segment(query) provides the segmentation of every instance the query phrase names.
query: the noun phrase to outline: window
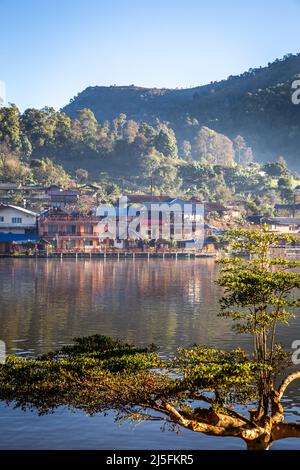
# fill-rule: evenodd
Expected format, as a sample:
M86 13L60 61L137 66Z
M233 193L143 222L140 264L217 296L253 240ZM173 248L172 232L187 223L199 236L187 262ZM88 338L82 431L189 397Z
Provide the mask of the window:
M91 224L86 224L84 227L85 234L93 234L93 225Z
M67 225L66 228L66 234L75 235L76 233L76 225Z
M50 224L48 226L48 233L52 235L57 234L59 230L58 229L58 225Z
M93 246L93 240L85 240L84 243L85 246Z
M15 224L21 224L22 222L22 218L20 217L12 217L12 223Z
M0 222L4 222L4 216L0 216Z

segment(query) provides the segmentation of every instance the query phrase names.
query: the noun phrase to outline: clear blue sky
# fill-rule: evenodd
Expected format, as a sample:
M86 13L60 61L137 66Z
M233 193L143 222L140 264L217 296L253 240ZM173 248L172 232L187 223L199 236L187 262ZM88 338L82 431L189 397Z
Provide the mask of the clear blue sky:
M263 65L290 52L300 52L300 0L205 0L0 0L0 78L6 82L7 101L15 103L21 108L51 106L57 109L68 103L69 99L90 85L134 85L164 87L190 87L225 78L232 74L238 74L252 67Z

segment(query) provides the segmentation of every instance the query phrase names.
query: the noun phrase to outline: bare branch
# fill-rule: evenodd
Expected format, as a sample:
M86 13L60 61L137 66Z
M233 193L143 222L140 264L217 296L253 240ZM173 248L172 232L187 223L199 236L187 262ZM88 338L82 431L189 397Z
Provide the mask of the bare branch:
M278 389L279 399L280 402L281 400L283 395L286 389L289 385L289 384L295 380L300 379L300 371L298 371L291 374L283 381Z
M287 438L299 438L300 436L300 423L294 422L287 423L285 422L280 422L273 426L271 434L271 438L273 442L274 441Z

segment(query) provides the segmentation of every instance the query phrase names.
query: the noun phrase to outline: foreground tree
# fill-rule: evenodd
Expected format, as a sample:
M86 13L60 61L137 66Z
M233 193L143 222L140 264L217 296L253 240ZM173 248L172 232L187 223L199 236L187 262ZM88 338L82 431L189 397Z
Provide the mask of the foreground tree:
M64 405L92 414L114 409L117 419L150 420L161 421L172 429L182 427L212 436L228 436L240 438L247 444L248 449L268 449L272 442L289 437L300 437L300 423L285 423L282 399L286 389L291 382L300 377L300 372L294 372L284 378L281 373L289 366L290 357L276 342L276 327L279 322L285 323L293 315L292 310L299 305L299 299L290 295L300 287L300 275L292 270L300 264L269 256L270 249L275 245L282 242L282 237L264 231L260 232L235 231L233 235L235 239L234 248L251 254L251 259L237 258L221 260L223 266L218 283L224 288L224 295L221 301L221 314L232 319L238 333L252 334L254 342L253 350L248 352L239 349L225 351L197 346L179 349L176 356L169 359L163 359L152 346L142 349L102 336L94 336L75 340L74 344L35 359L8 357L5 364L0 366L0 398L24 409L35 408L42 414ZM286 242L290 241L289 237L284 237Z

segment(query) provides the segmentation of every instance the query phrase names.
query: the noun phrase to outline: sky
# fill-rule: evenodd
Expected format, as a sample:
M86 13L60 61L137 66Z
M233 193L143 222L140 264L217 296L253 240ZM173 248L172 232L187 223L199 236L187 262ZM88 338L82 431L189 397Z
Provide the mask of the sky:
M53 106L56 110L62 107L78 93L89 86L129 85L133 84L148 87L193 87L243 72L252 67L262 66L288 53L300 53L299 25L300 11L300 0L213 0L8 0L0 0L0 79L6 83L6 102L14 103L22 110L31 107Z

